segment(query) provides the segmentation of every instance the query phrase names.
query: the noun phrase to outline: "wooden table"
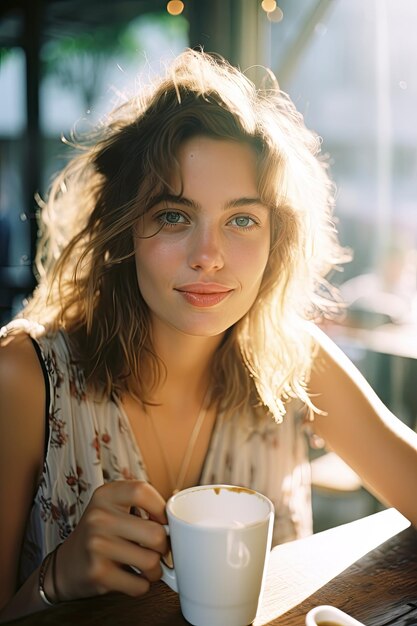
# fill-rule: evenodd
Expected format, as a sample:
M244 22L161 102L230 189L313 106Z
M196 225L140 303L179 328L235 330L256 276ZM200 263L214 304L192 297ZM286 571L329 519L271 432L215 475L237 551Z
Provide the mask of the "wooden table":
M278 546L271 552L264 595L254 625L304 626L306 611L319 604L333 604L369 626L389 626L396 617L403 616L394 626L412 626L417 623L417 532L402 515L392 508L361 519L302 539ZM187 624L180 612L178 596L162 583L155 583L147 595L137 599L114 595L76 601L12 622L17 626L41 626L45 625L78 626L183 626Z

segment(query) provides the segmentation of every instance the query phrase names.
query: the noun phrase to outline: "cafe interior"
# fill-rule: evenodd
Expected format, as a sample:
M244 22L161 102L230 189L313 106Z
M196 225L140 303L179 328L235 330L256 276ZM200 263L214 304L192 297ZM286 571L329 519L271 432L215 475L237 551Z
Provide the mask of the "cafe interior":
M66 162L62 140L75 127L85 129L106 114L106 107L117 103L143 77L159 73L172 57L186 47L198 47L222 54L260 86L269 67L277 76L281 89L290 95L309 126L319 133L337 188L336 219L341 242L353 251L353 261L333 277L348 305L343 319L323 321L323 327L355 362L388 406L414 429L417 423L417 396L415 386L417 348L417 127L415 123L417 44L415 36L416 6L415 0L124 0L1 0L0 15L0 323L10 321L36 283L33 265L38 233L36 196L44 194L51 177ZM377 512L382 506L366 491L358 476L334 454L317 446L311 448L315 532Z
M169 60L188 46L222 54L261 87L270 67L278 79L280 88L292 98L308 126L318 133L336 188L336 225L342 244L352 251L352 261L331 277L346 304L344 315L321 321L322 327L354 362L389 408L413 429L417 430L417 186L417 126L416 122L417 0L30 0L0 0L0 327L16 315L36 284L34 261L38 237L38 201L46 192L52 176L63 167L68 157L63 138L91 128L143 81L162 72ZM357 475L336 455L316 439L310 442L314 535L276 546L270 556L264 589L254 626L413 626L417 617L417 535L406 519L393 509L386 509L367 490ZM185 626L177 594L158 580L147 595L135 599L116 593L64 603L12 623L29 626L43 624Z

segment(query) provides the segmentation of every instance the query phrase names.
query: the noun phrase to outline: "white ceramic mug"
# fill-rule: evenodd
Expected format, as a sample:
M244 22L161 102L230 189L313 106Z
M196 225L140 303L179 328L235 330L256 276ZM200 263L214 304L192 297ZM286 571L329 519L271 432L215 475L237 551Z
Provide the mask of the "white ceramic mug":
M179 492L171 497L166 505L174 568L162 563L163 573L162 580L179 594L182 613L193 626L248 626L255 618L263 586L265 572L271 545L274 515L274 507L270 500L256 491L229 485L209 485L189 488Z

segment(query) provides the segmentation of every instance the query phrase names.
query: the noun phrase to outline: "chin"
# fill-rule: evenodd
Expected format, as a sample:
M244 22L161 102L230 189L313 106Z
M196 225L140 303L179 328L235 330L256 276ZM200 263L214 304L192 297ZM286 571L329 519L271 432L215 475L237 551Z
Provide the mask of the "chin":
M222 336L231 326L226 326L228 327L223 327L219 329L197 329L193 328L191 329L181 330L182 334L189 336L205 338L210 338Z
M234 325L234 321L230 324L224 324L214 325L200 324L183 326L179 327L180 326L175 327L177 331L184 335L189 336L205 338L211 338L216 337L223 336L226 331Z

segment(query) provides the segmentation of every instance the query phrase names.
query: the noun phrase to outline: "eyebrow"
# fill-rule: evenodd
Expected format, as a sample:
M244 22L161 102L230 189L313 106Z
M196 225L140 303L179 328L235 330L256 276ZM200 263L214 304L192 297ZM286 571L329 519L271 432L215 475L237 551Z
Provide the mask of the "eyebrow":
M201 210L201 205L194 201L183 196L179 196L171 194L162 194L153 200L152 207L162 202L171 202L175 204L190 208L197 210ZM264 204L259 197L242 197L228 201L223 208L226 210L236 208L241 208L249 206L258 205L262 206L266 208Z

